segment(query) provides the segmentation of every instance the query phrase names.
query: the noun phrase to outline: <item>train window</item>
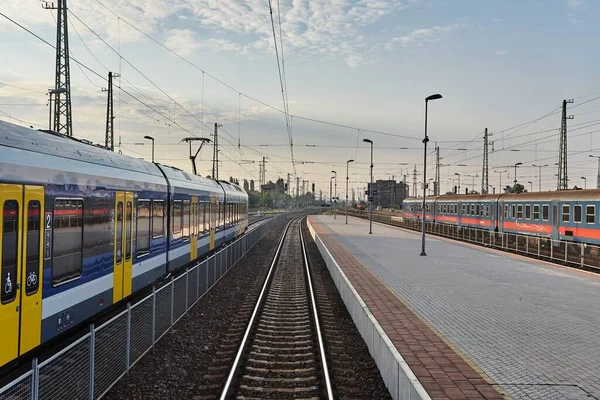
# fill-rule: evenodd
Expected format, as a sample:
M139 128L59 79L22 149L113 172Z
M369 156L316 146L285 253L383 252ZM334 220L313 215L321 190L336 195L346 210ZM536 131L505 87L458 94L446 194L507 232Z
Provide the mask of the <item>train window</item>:
M589 224L594 224L595 222L595 206L593 205L587 205L586 208L586 222Z
M120 264L122 260L122 237L123 213L124 211L123 206L123 202L119 201L117 204L117 212L116 219L117 229L116 236L117 234L116 247L117 250L116 255L116 261L115 259L116 264Z
M178 238L181 237L182 212L182 201L180 200L174 200L173 205L173 230L174 238Z
M19 210L19 203L15 200L6 200L3 205L3 219L1 273L2 273L1 284L1 304L12 302L16 298L17 288L17 268L19 240L19 222L18 218Z
M187 240L190 236L190 216L191 210L190 201L188 200L184 200L183 203L183 238Z
M533 219L535 220L539 220L540 212L540 206L537 204L536 203L533 207Z
M504 217L505 219L509 217L509 207L510 206L506 205L504 207Z
M40 202L36 200L33 200L28 203L27 230L27 251L25 263L26 267L26 294L29 295L33 294L37 291L39 283L38 274L39 269L40 249L39 247L41 238L40 221L41 221L40 216L41 212L40 207Z
M131 241L132 237L133 213L133 207L131 201L127 201L126 210L126 239L125 248L126 246L125 256L127 261L131 259L132 247L131 249L132 244Z
M511 217L514 219L516 219L517 215L516 210L516 206L514 203L512 206L512 212Z
M203 231L205 232L209 230L209 221L210 223L209 214L209 203L204 202L202 205L202 213L203 227Z
M574 208L574 222L577 223L581 223L582 221L582 206L580 205L575 205Z
M517 205L517 217L518 219L522 219L523 217L523 206L524 205L521 204Z
M568 205L563 205L562 208L562 222L569 222L570 218L570 206Z
M476 211L475 210L475 215L478 216L481 214L481 206L478 204L477 204L475 209Z
M91 197L83 201L84 205L83 222L84 226L83 241L83 253L82 258L87 259L91 257L97 257L107 253L114 253L114 222L112 213L114 213L114 204L113 200L106 197Z
M531 206L532 205L529 204L525 205L525 219L531 219Z
M148 253L150 248L151 222L151 200L138 200L137 205L137 216L136 239L136 256L140 256Z
M52 281L53 285L57 285L71 280L81 276L82 264L83 240L83 200L69 199L71 200L60 199L56 199L54 206L54 217L53 248Z
M473 204L471 204L471 210L470 214L473 215L475 214L475 205Z
M549 217L549 205L542 205L542 220L547 221L548 221Z
M153 200L152 205L152 238L158 238L164 236L164 200Z
M466 214L466 205L464 204L462 204L462 214Z
M486 215L484 216L489 217L490 213L490 206L489 204L485 206L486 208Z

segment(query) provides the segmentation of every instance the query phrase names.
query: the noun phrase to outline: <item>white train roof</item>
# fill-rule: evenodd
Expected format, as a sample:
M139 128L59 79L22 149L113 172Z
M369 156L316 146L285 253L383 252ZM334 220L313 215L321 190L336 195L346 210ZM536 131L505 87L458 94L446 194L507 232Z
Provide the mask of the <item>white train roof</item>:
M131 157L113 152L92 143L48 132L31 129L6 122L0 120L0 146L11 147L34 152L96 164L153 175L160 175L160 171L151 163Z

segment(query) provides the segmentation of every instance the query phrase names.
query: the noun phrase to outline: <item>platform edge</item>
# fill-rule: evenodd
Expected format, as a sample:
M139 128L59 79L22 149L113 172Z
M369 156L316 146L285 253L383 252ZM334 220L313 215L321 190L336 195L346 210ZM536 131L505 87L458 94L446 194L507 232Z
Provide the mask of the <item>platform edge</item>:
M432 400L426 391L371 312L314 229L308 217L307 226L323 258L344 303L369 350L391 395L394 400Z

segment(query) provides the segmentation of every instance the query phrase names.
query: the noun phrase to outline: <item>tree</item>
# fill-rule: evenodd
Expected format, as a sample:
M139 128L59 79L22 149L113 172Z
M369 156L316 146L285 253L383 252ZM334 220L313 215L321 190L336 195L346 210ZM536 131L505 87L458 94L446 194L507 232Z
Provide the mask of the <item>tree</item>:
M246 192L249 192L250 188L249 190L249 183L247 179L244 179L243 182L243 187Z
M527 191L524 186L524 185L517 183L512 187L508 185L504 188L505 193L516 193L516 194L520 193L527 192Z
M272 208L274 203L273 198L270 191L266 191L261 193L260 198L260 205L263 207L268 208Z

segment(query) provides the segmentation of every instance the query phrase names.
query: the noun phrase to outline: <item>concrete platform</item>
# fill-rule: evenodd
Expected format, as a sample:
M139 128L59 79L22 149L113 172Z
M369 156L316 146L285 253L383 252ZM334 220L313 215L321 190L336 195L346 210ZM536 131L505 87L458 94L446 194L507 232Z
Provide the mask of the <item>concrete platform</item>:
M343 217L315 216L309 220L324 239L324 243L341 264L349 262L345 252L376 277L427 325L456 350L491 384L498 384L510 397L529 399L579 399L600 398L600 276L509 254L433 237L427 239L427 257L420 257L420 235L413 232L374 223L372 235L368 235L368 221L350 217L346 226ZM413 352L394 343L409 366L419 364ZM392 329L387 321L379 321L381 326ZM423 386L429 393L428 386L438 388L423 381ZM369 308L376 308L377 304L365 302ZM450 398L465 398L454 392ZM419 380L419 368L412 368ZM336 255L336 242L342 249Z

